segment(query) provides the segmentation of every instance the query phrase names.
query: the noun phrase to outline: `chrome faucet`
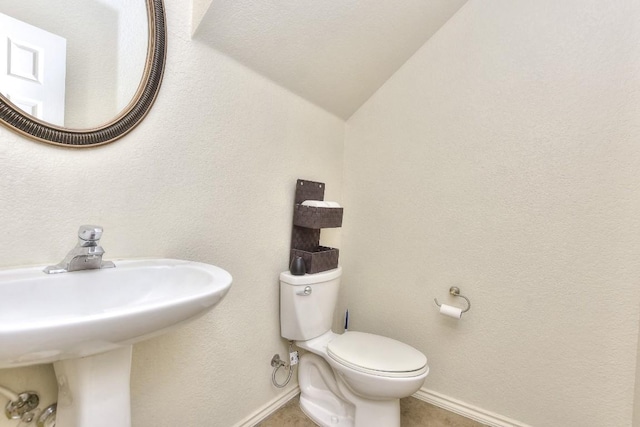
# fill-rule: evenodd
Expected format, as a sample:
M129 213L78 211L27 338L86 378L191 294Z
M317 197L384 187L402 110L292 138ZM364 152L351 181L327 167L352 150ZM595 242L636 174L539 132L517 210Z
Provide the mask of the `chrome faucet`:
M48 274L71 272L80 270L110 268L115 267L114 263L110 261L103 261L102 257L105 252L103 248L99 245L99 241L102 235L103 229L101 226L86 225L81 225L78 231L78 242L75 248L70 251L67 255L60 263L46 267L43 271Z

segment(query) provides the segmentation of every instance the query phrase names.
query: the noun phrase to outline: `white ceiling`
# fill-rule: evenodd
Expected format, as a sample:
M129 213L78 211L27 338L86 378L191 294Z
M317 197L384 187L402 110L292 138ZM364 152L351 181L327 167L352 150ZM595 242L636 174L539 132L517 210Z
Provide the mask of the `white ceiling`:
M194 38L211 46L303 97L342 118L347 119L468 0L254 0L212 0L207 9L206 0L194 0Z

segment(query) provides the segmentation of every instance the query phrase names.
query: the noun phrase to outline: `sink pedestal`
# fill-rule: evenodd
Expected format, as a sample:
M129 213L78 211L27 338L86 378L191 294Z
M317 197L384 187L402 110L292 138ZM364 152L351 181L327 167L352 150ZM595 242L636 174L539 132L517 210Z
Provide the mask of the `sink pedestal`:
M81 358L63 360L53 363L58 383L58 396L56 420L56 427L131 427L130 394L130 374L131 368L132 346L131 345L108 352Z

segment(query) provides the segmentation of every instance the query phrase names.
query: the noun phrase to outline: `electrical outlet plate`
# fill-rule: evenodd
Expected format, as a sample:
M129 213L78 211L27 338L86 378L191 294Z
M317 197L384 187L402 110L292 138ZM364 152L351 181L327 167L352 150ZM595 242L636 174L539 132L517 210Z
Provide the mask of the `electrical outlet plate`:
M298 364L299 360L299 355L298 351L293 351L289 353L290 359L290 365L292 366Z

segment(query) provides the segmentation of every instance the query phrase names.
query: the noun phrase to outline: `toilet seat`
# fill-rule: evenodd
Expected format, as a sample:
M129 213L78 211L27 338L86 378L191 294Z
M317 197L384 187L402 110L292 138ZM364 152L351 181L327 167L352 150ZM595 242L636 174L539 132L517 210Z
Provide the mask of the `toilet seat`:
M378 335L360 332L347 332L337 336L327 344L327 354L334 361L356 371L376 376L402 378L414 377L424 374L428 369L426 356L416 349L406 344L396 340Z

